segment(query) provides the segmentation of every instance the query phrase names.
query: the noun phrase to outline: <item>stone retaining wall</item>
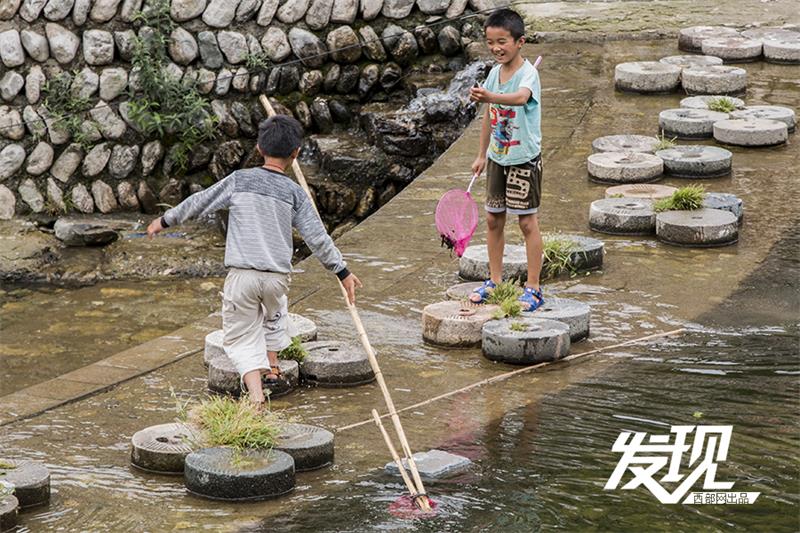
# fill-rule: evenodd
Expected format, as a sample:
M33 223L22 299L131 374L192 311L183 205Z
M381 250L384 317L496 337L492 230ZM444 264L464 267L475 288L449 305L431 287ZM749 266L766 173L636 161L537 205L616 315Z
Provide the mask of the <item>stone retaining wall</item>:
M264 93L272 96L280 112L295 114L309 133L328 133L360 125L353 119L366 102L392 100L392 93L404 89L407 75L414 71L441 72L462 67L465 48L479 45L481 18L469 18L441 24L441 20L491 8L491 0L171 0L170 16L177 24L170 36L168 72L195 86L208 99L219 122L216 140L192 151L186 174L177 172L168 141L142 135L129 115L128 99L137 89L137 73L131 69L133 39L150 30L135 23L136 13L149 7L149 0L1 0L0 11L0 220L21 214L70 210L105 213L118 209L156 211L158 201L174 204L193 190L209 185L252 158L257 123L264 117L255 95ZM43 88L48 81L64 73L71 75L71 92L92 102L84 117L81 144L43 106ZM421 168L412 163L396 169L398 182L405 182ZM392 153L388 156L419 158L419 153ZM258 64L252 58L266 58L272 65ZM342 221L349 213L338 212L335 218Z

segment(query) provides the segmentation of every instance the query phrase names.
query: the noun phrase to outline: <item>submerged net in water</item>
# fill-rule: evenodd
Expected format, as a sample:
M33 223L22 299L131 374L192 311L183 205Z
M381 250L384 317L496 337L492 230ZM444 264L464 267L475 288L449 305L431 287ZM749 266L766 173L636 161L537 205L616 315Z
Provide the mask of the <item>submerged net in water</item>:
M476 177L474 176L467 191L455 189L447 192L438 202L435 213L435 220L437 229L442 239L442 245L454 251L458 257L462 256L468 245L477 227L478 221L478 208L469 191Z

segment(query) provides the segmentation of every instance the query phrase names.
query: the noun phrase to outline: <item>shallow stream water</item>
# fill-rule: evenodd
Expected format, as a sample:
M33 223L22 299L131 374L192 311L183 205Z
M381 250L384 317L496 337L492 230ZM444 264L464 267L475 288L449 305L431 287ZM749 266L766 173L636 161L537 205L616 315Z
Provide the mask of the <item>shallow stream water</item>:
M53 501L49 507L21 514L22 531L538 531L798 531L800 449L798 287L800 276L796 174L800 159L795 135L787 146L763 150L734 149L734 176L708 182L708 190L734 192L745 200L745 222L737 246L697 251L665 246L649 238L605 237L607 253L604 271L546 285L546 296L575 298L593 305L592 338L573 346L572 354L678 327L688 327L686 335L619 349L516 377L404 412L404 424L414 450L440 448L467 456L476 463L468 475L428 487L441 509L434 519L411 522L390 516L388 506L403 491L399 483L381 471L389 456L372 424L337 433L336 464L330 469L299 475L295 493L278 501L239 505L203 501L186 494L180 479L140 474L128 466L129 437L144 426L171 421L175 415L170 386L181 399L200 398L207 385L200 353L82 401L0 428L0 452L44 461L53 472ZM456 281L456 263L438 248L432 225L432 206L454 177L466 179L475 149L475 126L431 170L432 187L402 194L341 240L351 266L368 284L360 299L361 310L399 408L513 369L486 361L477 350L442 350L422 344L418 311ZM34 290L2 296L0 356L1 394L90 362L206 315L217 306L217 279L167 283L107 284L76 290ZM677 54L674 42L595 45L557 44L534 47L528 55L543 54L545 173L542 225L545 230L587 234L588 202L602 196L604 187L587 181L584 166L592 138L610 133L656 133L658 110L677 106L681 95L647 96L614 93L609 80L616 62ZM610 449L621 430L666 433L672 424L733 424L733 437L727 461L720 463L717 480L735 482L734 490L762 492L755 506L663 506L646 489L603 491L619 457ZM334 428L365 420L381 401L375 385L348 389L304 389L275 401L273 406L305 422ZM311 263L295 276L293 291L307 296L294 307L320 324L321 339L353 338L348 314L338 303L338 291ZM800 68L757 63L746 66L751 76L747 102L783 104L800 109ZM388 241L384 236L401 228L405 238ZM508 242L518 242L519 231L510 227Z

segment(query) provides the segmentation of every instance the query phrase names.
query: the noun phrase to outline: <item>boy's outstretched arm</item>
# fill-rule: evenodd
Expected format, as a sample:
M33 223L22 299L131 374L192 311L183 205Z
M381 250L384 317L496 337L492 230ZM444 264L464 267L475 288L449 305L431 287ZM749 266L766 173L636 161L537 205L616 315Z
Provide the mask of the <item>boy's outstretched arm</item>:
M155 219L150 223L147 229L147 235L151 238L164 229L168 227L182 223L192 218L228 207L234 188L234 176L230 175L212 186L204 190L191 195L178 205L166 211L163 216Z
M304 198L299 208L294 214L292 225L297 229L312 252L323 265L327 269L335 273L345 288L351 305L355 303L355 289L363 287L360 280L348 270L342 255L327 232L318 214L313 208L310 199Z
M488 106L485 106L482 122L480 139L479 144L479 150L478 155L472 166L473 175L480 175L483 171L486 165L486 155L489 144L491 129Z

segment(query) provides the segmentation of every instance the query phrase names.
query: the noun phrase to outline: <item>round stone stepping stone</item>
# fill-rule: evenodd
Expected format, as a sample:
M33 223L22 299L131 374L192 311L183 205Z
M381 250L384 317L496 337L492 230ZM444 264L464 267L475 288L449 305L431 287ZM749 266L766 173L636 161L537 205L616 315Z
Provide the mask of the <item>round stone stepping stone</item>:
M1 460L0 465L0 479L14 486L14 496L18 501L20 509L24 509L47 504L50 498L50 471L43 465L33 461L23 460L19 461L9 460Z
M561 322L569 326L571 342L576 342L588 337L590 328L590 319L591 309L589 305L579 301L571 299L554 297L546 297L543 305L533 313L533 317L541 319L554 320Z
M658 139L650 136L636 135L610 135L597 138L593 141L592 146L593 152L597 153L610 152L629 152L654 153L655 147L658 143Z
M489 262L487 245L470 245L459 260L459 274L462 279L474 281L483 281L489 278ZM504 248L503 261L503 279L508 280L516 279L523 280L527 278L527 254L524 246L506 244Z
M308 343L305 347L309 351L300 370L304 381L320 386L329 387L344 387L362 385L373 381L375 376L366 353L361 345L333 341L317 342Z
M666 136L677 137L683 139L691 139L710 138L713 134L713 125L715 122L729 118L728 113L724 113L700 109L677 108L662 111L659 115L659 126Z
M589 217L589 225L592 230L604 233L620 235L649 235L655 233L655 215L652 202L648 200L641 200L625 198L606 198L591 202Z
M796 115L793 109L787 107L770 105L755 105L753 106L748 106L744 109L735 111L730 114L730 118L735 119L764 119L775 120L786 123L789 133L795 131L796 125Z
M680 107L694 109L709 109L709 104L714 101L718 100L722 98L729 100L737 109L741 109L745 107L745 102L739 98L723 95L702 95L698 96L694 96L685 98L680 101Z
M490 321L484 325L482 333L482 347L484 356L491 360L501 362L513 364L534 364L561 359L569 353L570 347L570 329L568 325L558 321L524 316Z
M747 80L747 74L744 69L732 66L723 65L721 66L693 67L685 69L682 74L682 85L688 94L724 95L741 93L746 90Z
M678 45L680 50L692 52L697 52L701 51L702 42L706 39L713 38L735 37L740 35L738 31L732 28L717 26L696 26L682 29L679 31L679 41Z
M0 499L0 531L4 532L16 529L19 504L17 498L11 494Z
M482 282L474 281L476 282L469 282L457 284L448 288L446 292L447 297L452 300L461 301L468 300L474 290L482 286Z
M603 264L604 253L604 243L597 239L580 235L564 234L545 234L543 237L545 241L556 238L566 240L572 243L572 251L570 255L570 263L576 271L582 271L593 270L601 268Z
M190 493L210 499L230 501L249 501L262 500L277 497L292 491L295 485L294 460L287 453L274 449L270 451L244 450L236 457L234 449L225 447L201 449L186 456L184 478L187 489Z
M274 448L290 455L294 459L295 471L300 472L318 469L332 464L334 459L334 433L319 427L305 424L289 423L284 426L276 444Z
M759 40L782 39L800 39L800 34L796 31L782 28L772 27L765 27L761 28L754 28L740 32L742 36L749 39Z
M587 166L589 177L594 180L605 183L644 183L657 180L663 175L663 164L662 159L650 153L628 152L604 152L591 154L587 161Z
M792 38L768 38L763 41L763 52L765 60L770 63L785 64L800 64L800 38L796 37Z
M661 93L674 91L678 86L680 82L681 67L666 63L654 61L641 61L617 64L615 68L615 87L620 90L641 93Z
M717 209L702 208L697 210L677 211L666 211L658 214L656 218L656 232L658 239L669 244L693 247L709 247L733 244L738 240L738 222L736 216L730 212Z
M766 119L730 119L714 123L714 138L719 142L732 145L751 147L770 146L785 143L788 139L788 126L783 122Z
M743 201L734 194L726 193L706 193L703 207L711 209L718 209L731 212L737 218L737 222L741 224L743 217Z
M606 198L626 198L652 200L653 201L669 197L677 190L677 188L658 184L626 184L607 188L605 192Z
M732 153L725 149L713 146L705 146L695 145L693 146L679 146L659 151L655 154L663 160L666 173L672 176L683 178L717 178L729 175L732 167Z
M659 60L660 62L680 67L680 69L698 66L723 65L723 61L721 58L713 56L703 55L677 55L665 57Z
M495 305L464 305L460 302L451 300L428 305L423 309L422 324L422 335L424 340L430 343L442 346L467 347L480 345L481 340L481 329L486 322L492 319L493 315L499 307Z
M193 451L193 444L200 440L197 432L188 425L177 423L167 423L149 427L135 433L131 440L131 465L139 469L150 473L181 475L184 471L184 462L187 455Z
M226 356L212 359L209 363L208 370L208 390L237 397L243 393L240 375L230 358ZM262 387L270 392L271 398L279 397L289 393L299 385L300 372L299 365L296 361L278 359L278 365L284 378L277 383L267 383L265 375L262 375Z
M761 56L762 52L762 40L754 40L739 36L740 37L727 37L706 39L702 41L701 48L703 54L719 57L728 63L735 62L750 62L758 60Z

